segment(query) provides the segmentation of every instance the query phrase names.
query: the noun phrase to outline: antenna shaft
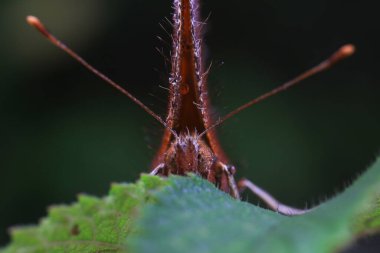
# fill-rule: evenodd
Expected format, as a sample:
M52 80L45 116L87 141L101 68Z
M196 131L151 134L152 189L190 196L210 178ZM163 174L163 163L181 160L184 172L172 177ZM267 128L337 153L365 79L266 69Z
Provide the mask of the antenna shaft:
M339 49L335 52L328 58L319 64L312 68L304 72L295 78L264 94L242 105L229 113L220 119L214 124L207 129L202 133L201 133L199 137L203 136L206 132L220 125L228 119L232 117L242 111L268 98L289 88L298 84L302 81L316 74L326 70L342 60L354 54L355 50L355 46L351 44L346 44Z
M58 39L48 31L41 21L37 17L31 16L27 16L26 20L30 25L34 27L53 44L65 52L73 58L90 71L123 94L130 98L132 101L138 105L145 111L152 116L166 128L170 130L176 137L176 133L169 127L167 125L165 121L148 107L126 90L118 84L112 80L104 74L95 68L86 61L75 52Z

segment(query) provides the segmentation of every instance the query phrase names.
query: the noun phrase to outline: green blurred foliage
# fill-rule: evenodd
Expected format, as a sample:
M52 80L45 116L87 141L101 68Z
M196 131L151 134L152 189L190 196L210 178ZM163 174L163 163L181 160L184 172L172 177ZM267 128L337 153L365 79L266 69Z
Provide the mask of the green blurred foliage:
M140 173L148 170L150 161L159 142L162 129L154 120L126 98L114 91L44 39L25 23L25 16L31 14L39 16L53 32L95 66L120 83L158 113L165 116L167 92L158 85L166 86L169 69L155 47L164 48L168 57L170 38L159 24L171 30L164 17L171 18L171 1L111 1L89 0L83 1L11 0L0 2L0 28L1 36L0 59L0 217L0 243L4 244L8 239L5 231L10 225L36 223L51 203L70 203L79 192L101 195L105 194L111 182L135 181ZM301 206L318 202L338 192L368 166L377 154L380 142L379 123L380 89L378 71L379 19L373 1L350 2L344 1L246 1L235 3L223 0L205 0L203 4L203 17L211 13L205 39L207 46L207 62L213 61L209 84L216 117L224 114L250 99L274 87L319 62L344 43L353 42L359 50L354 57L286 92L243 112L219 128L220 139L233 164L238 167L238 177L247 177L268 190L285 203ZM246 196L250 201L257 202L252 196ZM155 37L162 36L164 43Z

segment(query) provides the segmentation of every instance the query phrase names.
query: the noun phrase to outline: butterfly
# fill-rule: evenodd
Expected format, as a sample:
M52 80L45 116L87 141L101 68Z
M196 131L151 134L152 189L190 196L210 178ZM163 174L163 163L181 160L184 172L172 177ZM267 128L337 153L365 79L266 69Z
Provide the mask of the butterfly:
M128 97L155 119L165 128L161 143L152 163L150 174L155 175L168 176L172 174L179 175L196 174L208 180L221 190L229 194L235 198L239 199L241 190L248 188L266 203L268 207L284 215L299 215L312 210L294 208L281 203L263 189L246 179L236 182L234 176L236 169L229 161L218 140L215 129L228 119L245 109L293 86L305 79L329 68L338 62L354 53L355 47L351 44L344 45L324 61L289 81L266 93L246 103L217 120L212 117L210 110L210 100L207 88L207 78L209 71L203 59L203 52L202 29L205 23L201 21L199 10L199 0L174 0L173 29L173 38L171 58L171 74L169 80L169 90L168 111L165 120L118 84L96 69L48 31L38 18L31 16L27 16L27 22L39 31L56 46L63 50L89 70Z

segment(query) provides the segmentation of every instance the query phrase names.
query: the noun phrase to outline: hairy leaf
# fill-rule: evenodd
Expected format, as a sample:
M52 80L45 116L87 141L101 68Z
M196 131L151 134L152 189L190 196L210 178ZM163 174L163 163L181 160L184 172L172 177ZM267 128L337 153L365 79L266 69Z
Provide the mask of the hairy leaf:
M158 253L179 252L216 252L220 253L227 252L241 253L252 252L287 252L291 253L318 252L324 253L336 251L343 248L360 235L380 230L380 209L379 205L380 189L380 160L350 187L343 193L302 216L288 217L236 200L217 190L209 183L195 176L190 178L178 177L171 177L169 186L157 194L157 201L144 209L144 213L138 224L139 233L129 238L129 243L135 252L144 253L154 252Z
M50 207L48 217L43 219L38 226L23 227L11 229L12 243L0 253L43 253L68 252L72 253L119 252L129 252L125 244L126 238L131 234L135 232L134 227L134 222L144 203L151 201L150 196L156 191L168 183L158 177L148 176L142 176L141 180L135 184L116 184L112 185L109 195L103 198L98 198L85 195L79 195L77 203L69 206L65 205Z
M198 252L234 252L238 253L255 252L293 252L334 252L343 248L360 235L380 231L380 161L378 161L350 187L343 193L321 205L305 215L296 217L287 217L235 199L218 190L208 182L194 175L187 177L173 176L166 180L151 176L143 176L137 184L114 184L108 196L103 198L99 198L83 195L79 196L78 202L69 206L57 206L50 208L48 217L43 219L39 225L12 229L12 243L0 252L5 253L74 252L133 252L137 253L162 252Z

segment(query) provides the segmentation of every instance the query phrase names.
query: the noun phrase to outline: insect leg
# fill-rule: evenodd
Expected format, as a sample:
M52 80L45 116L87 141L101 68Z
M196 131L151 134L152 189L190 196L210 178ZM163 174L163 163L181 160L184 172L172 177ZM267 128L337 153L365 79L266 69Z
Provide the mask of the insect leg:
M231 193L232 196L237 199L240 199L240 196L237 184L236 183L234 176L235 171L235 167L233 166L222 164L221 165L222 171L226 174L228 181L228 183Z
M267 192L250 181L246 179L242 179L238 182L238 186L241 191L247 188L258 197L265 202L268 207L273 210L284 215L289 216L293 216L300 215L304 214L308 212L313 209L299 209L288 206L283 204L277 200L271 195Z
M161 170L165 167L164 163L162 163L160 164L153 169L149 174L152 175L156 175L161 172Z

